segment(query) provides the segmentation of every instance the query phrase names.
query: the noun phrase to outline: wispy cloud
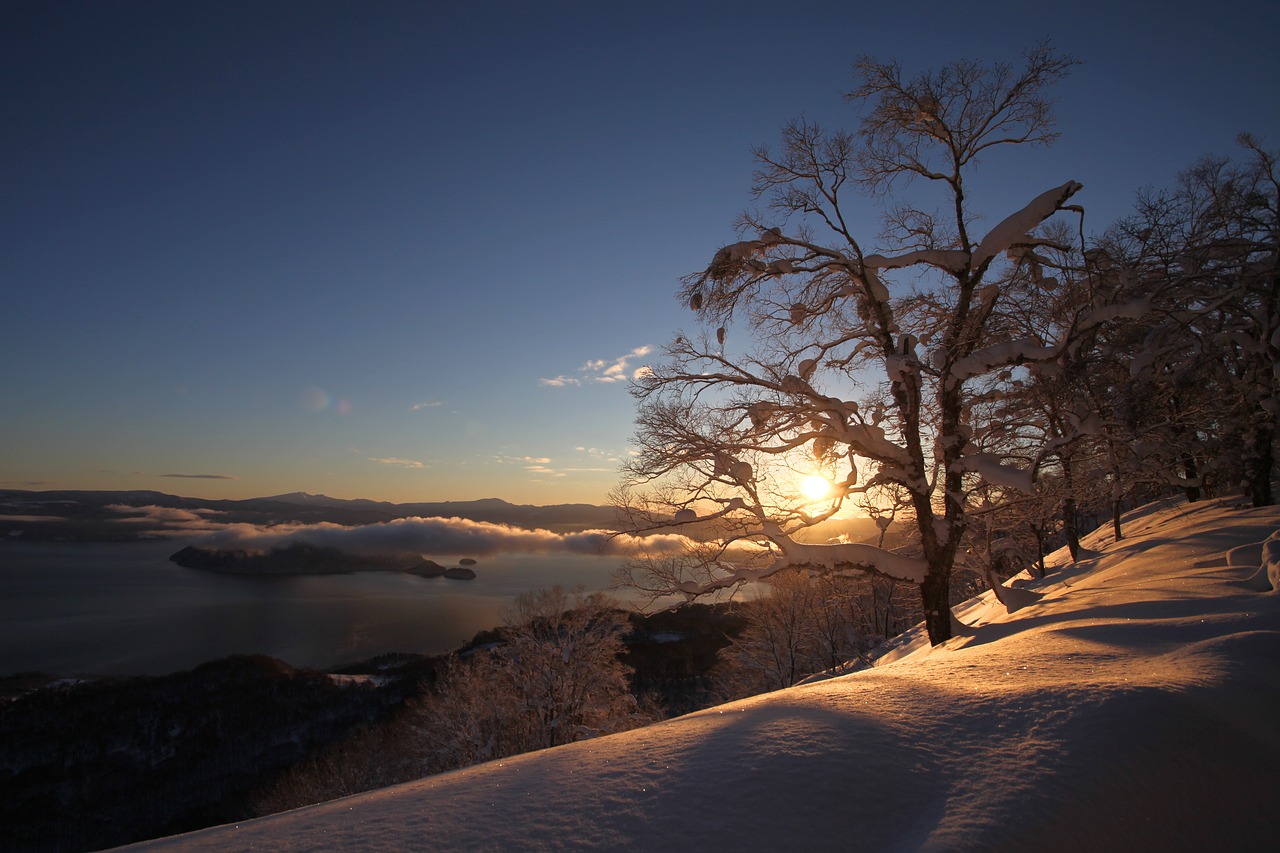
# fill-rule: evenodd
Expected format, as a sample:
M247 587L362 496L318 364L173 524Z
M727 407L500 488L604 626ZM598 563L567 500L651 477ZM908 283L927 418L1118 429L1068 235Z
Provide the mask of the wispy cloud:
M540 457L526 456L519 460L525 469L532 474L542 477L562 477L566 475L551 466L552 459L549 457Z
M445 403L441 401L431 400L414 403L409 407L409 411L414 412L420 411L426 409L443 407Z
M426 463L416 460L397 457L369 457L370 461L383 465L412 469L423 469L427 467Z
M198 473L194 474L186 473L166 473L158 476L166 478L197 479L226 480L239 480L235 476L220 474L212 474Z
M622 461L619 453L592 447L579 446L574 449L592 459L613 463L618 463Z
M535 465L544 465L548 464L552 461L550 457L542 456L525 456L503 455L496 455L491 458L500 464L512 464L524 466Z
M540 385L552 387L579 386L589 383L611 383L624 382L640 377L650 369L646 366L632 367L634 361L645 357L654 351L650 344L635 348L621 357L609 359L591 359L580 367L575 375L561 375L554 377L540 379Z
M135 506L114 504L104 507L109 510L127 516L114 520L120 524L143 525L154 529L150 532L167 535L179 536L218 531L225 529L226 525L218 523L213 517L224 515L221 511L209 509L197 509L191 510L153 505Z
M527 456L499 455L491 458L499 464L520 466L537 478L562 478L572 474L591 473L615 473L621 460L619 455L601 449L582 446L578 446L573 449L582 456L573 460L555 460L547 456Z

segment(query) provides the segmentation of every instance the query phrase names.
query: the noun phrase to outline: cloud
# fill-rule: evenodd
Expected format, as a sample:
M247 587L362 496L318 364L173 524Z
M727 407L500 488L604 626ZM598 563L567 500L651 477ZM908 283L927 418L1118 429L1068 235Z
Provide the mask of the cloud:
M524 457L525 469L534 474L545 476L564 477L563 473L549 466L552 460L548 457Z
M370 461L384 465L413 469L423 469L427 467L425 463L417 460L395 457L369 457Z
M235 476L219 474L199 474L177 473L166 473L158 476L165 478L198 479L227 480L239 480Z
M115 519L116 523L138 525L145 525L151 528L156 528L152 532L168 535L183 535L219 531L226 527L209 516L225 515L225 512L209 509L185 509L152 505L136 506L113 504L104 508L130 517Z
M424 409L434 408L438 408L446 405L441 401L430 400L432 401L423 401L412 404L409 408L409 411L414 412L420 411Z
M650 370L646 365L631 369L631 362L636 359L643 358L653 352L653 346L643 345L620 357L609 359L593 359L586 362L579 368L577 376L561 375L551 378L543 378L539 380L541 385L553 387L579 386L587 382L606 383L625 382L645 375Z
M573 450L590 458L581 461L588 464L566 465L564 459L554 465L552 457L538 456L493 456L493 461L499 464L509 464L518 465L537 478L563 478L572 474L583 473L616 473L616 467L603 467L589 463L599 461L615 464L622 460L618 457L600 449L577 446Z
M615 463L621 462L621 457L617 452L609 451L592 447L577 446L575 450L586 455L592 459ZM599 469L589 469L593 471Z
M353 527L325 523L313 525L275 525L267 529L245 524L226 525L200 541L206 547L264 551L301 541L319 547L331 547L353 553L411 553L431 555L486 557L506 553L543 554L594 554L606 556L621 556L636 553L642 544L645 551L671 553L685 549L690 542L683 536L667 534L639 538L604 530L564 533L456 518L431 518L411 517L382 523Z

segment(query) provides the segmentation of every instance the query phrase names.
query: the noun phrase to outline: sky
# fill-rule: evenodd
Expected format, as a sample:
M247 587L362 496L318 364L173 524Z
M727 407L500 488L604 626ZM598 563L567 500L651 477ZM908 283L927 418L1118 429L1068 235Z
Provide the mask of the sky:
M1203 154L1231 155L1242 130L1280 148L1280 60L1273 46L1280 10L1273 2L1131 4L764 2L69 2L2 2L0 19L0 488L148 489L218 499L302 491L400 502L500 498L523 504L604 503L630 447L636 409L626 381L694 318L675 298L679 276L703 268L718 247L736 239L732 221L750 204L751 147L776 142L782 124L797 117L854 129L852 64L861 55L900 60L909 76L960 58L1017 63L1022 51L1044 38L1083 62L1056 90L1060 139L1053 147L988 159L971 183L975 204L997 221L1049 187L1079 180L1092 234L1125 215L1142 187L1164 187ZM857 207L863 233L878 232L873 202Z

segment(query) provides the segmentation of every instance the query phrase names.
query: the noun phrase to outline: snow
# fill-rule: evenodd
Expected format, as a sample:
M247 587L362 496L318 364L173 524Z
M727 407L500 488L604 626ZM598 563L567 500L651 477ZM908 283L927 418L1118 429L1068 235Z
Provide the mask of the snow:
M1025 338L1000 343L977 350L968 356L957 360L951 371L952 375L959 380L966 380L998 368L1051 359L1059 354L1061 348L1054 346L1044 346L1034 339Z
M1016 490L1029 495L1035 492L1030 471L1002 463L1000 454L984 453L976 453L959 458L955 464L960 470L975 473L988 483Z
M961 273L969 263L969 255L965 252L957 250L942 250L920 249L892 257L888 257L878 254L869 255L864 258L864 266L878 269L897 269L919 264L926 264L953 273Z
M1069 181L1061 186L1046 191L1034 199L1030 203L995 226L982 240L973 252L972 267L976 268L1012 247L1016 243L1026 239L1029 232L1060 209L1077 192L1084 187L1075 181Z
M138 850L493 850L572 849L659 850L1270 850L1280 832L1280 725L1280 595L1253 590L1247 581L1280 545L1263 545L1280 527L1280 508L1244 509L1236 499L1189 504L1172 502L1129 513L1122 542L1110 541L1109 527L1085 537L1086 558L1071 566L1062 552L1051 555L1046 579L1015 579L1010 586L1040 594L1011 615L988 593L957 608L964 632L934 649L917 629L885 647L873 668L709 709L654 726L500 761L253 821L136 845Z
M849 445L860 455L882 461L888 461L904 467L911 464L911 458L907 451L885 437L885 430L877 426L853 423L837 427L839 439Z
M871 565L882 574L915 583L923 582L927 569L927 563L922 559L902 555L873 546L859 543L808 544L791 541L784 546L785 555L769 571L793 565L822 566L837 570L843 565Z
M1140 319L1151 311L1154 296L1148 295L1135 300L1097 307L1080 319L1077 324L1078 330L1087 330L1120 319Z

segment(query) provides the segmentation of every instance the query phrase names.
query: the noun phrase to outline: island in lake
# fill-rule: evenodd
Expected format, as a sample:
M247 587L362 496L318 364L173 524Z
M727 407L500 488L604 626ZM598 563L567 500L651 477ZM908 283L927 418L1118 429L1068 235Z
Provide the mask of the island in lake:
M294 543L264 551L187 546L170 556L171 561L187 568L235 574L259 575L312 574L337 574L367 571L385 571L404 572L426 577L443 577L460 580L474 580L476 560L469 558L460 559L461 566L446 567L416 554L352 554L336 548L317 546L302 542Z

